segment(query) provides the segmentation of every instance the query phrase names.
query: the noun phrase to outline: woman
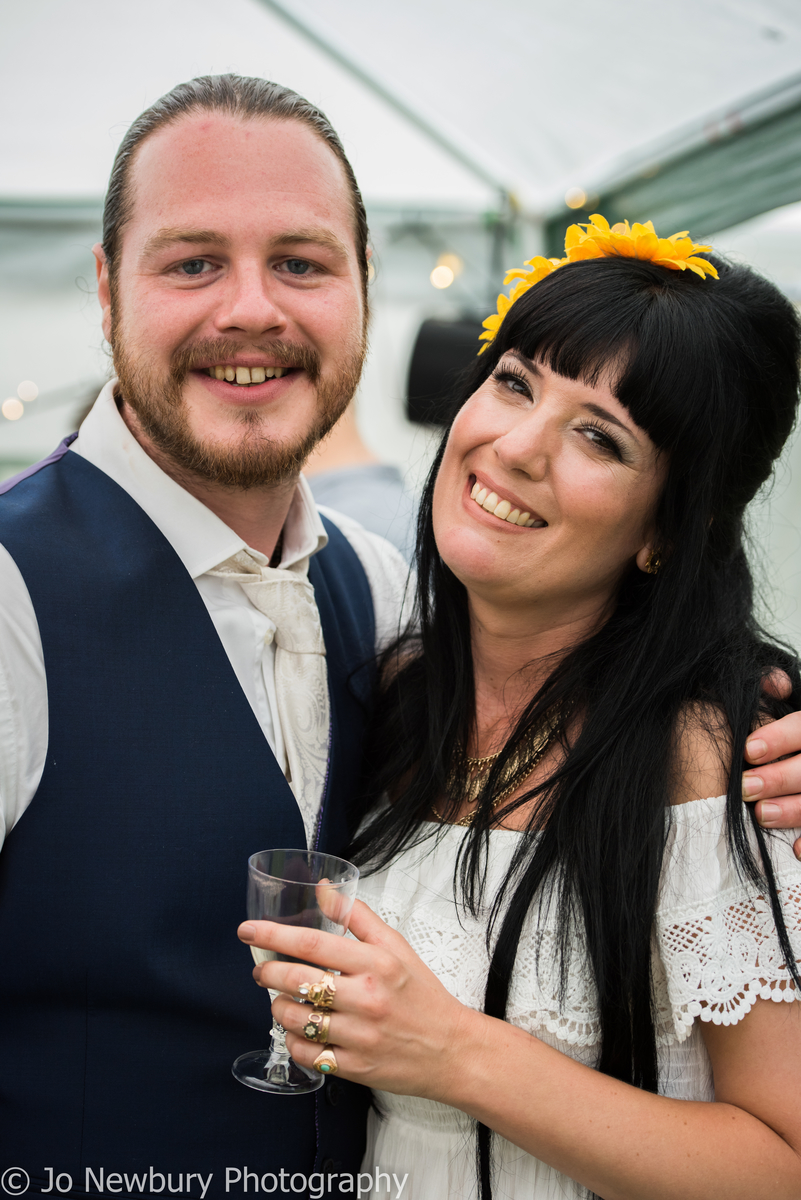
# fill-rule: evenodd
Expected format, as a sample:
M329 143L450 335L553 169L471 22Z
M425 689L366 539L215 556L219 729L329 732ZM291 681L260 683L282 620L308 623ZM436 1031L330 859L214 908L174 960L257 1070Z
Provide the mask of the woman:
M562 262L535 261L488 325L488 341L433 469L422 507L419 553L420 638L403 638L384 660L385 688L375 721L372 795L382 796L352 851L369 869L347 940L269 925L244 926L244 939L339 971L328 1029L328 1067L378 1090L367 1163L408 1178L405 1197L565 1197L593 1193L611 1199L797 1197L801 1192L801 1010L793 1001L800 982L792 948L801 946L801 870L788 835L764 835L742 808L739 777L746 737L760 713L761 675L779 662L794 679L793 708L801 696L796 662L765 640L755 622L743 537L744 508L768 476L794 421L798 396L799 325L793 308L772 286L745 269L701 257L687 238L657 239L649 227L614 227L595 217L585 232L573 226ZM311 1066L321 1049L300 1035L309 1013L291 997L317 973L303 966L268 962L254 972L261 985L283 991L274 1008L296 1060Z

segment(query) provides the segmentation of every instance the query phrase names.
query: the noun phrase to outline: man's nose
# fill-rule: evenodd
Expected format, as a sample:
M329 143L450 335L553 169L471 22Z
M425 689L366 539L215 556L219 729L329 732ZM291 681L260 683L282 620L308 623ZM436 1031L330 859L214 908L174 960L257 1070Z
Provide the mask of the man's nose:
M220 333L242 332L252 337L268 333L275 335L285 331L288 322L280 303L280 284L262 264L240 265L230 274L222 293L222 301L215 314L215 324Z

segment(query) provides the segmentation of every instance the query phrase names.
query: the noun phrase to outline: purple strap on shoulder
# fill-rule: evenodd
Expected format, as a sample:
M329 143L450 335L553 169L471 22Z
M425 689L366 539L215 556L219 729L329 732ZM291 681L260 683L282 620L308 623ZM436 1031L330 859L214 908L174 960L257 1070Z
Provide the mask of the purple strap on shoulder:
M49 456L12 477L0 483L0 495L3 495L19 483L35 474L48 465L58 461L65 454L72 443L77 437L79 433L75 432L67 436Z

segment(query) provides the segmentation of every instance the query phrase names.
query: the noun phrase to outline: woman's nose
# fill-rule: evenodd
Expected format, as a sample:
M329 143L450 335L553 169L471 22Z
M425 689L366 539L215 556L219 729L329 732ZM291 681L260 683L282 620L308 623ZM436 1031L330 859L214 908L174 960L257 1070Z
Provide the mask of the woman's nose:
M509 429L496 439L494 448L503 467L510 472L519 471L531 479L542 479L547 473L550 460L554 451L554 430L550 427L545 414L539 414L536 410L519 420Z

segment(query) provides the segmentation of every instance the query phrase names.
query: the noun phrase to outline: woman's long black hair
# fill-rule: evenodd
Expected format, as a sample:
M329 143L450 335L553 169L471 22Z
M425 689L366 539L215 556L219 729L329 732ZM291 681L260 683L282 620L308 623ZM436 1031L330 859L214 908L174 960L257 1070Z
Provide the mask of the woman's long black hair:
M475 914L481 901L495 781L516 744L555 710L582 713L579 732L560 728L566 756L551 778L514 803L534 809L499 896L492 897L485 1012L503 1019L522 928L533 904L556 903L564 987L572 928L582 929L598 995L601 1036L598 1070L643 1089L657 1090L657 1053L651 968L653 922L676 767L677 736L689 714L719 714L722 757L732 760L727 811L729 845L743 873L770 896L781 948L797 985L801 984L784 923L764 834L741 799L740 778L746 740L761 710L774 717L800 706L798 662L789 651L768 642L754 617L751 577L744 547L744 510L768 476L794 424L798 397L799 323L793 307L772 285L747 269L713 258L720 279L705 279L638 260L611 258L566 265L532 288L514 304L462 390L462 404L493 371L504 352L515 349L571 379L594 384L611 370L619 375L614 393L667 460L667 476L656 517L661 568L655 577L631 567L621 582L613 615L601 628L557 663L543 687L531 697L485 787L454 873L464 902ZM456 746L469 744L474 722L474 684L466 591L438 555L432 528L432 495L444 441L423 495L418 533L418 632L388 650L384 686L371 731L368 796L374 801L389 790L393 804L357 840L350 853L377 869L410 845L436 834L430 810L442 807ZM785 705L764 697L762 677L777 665L790 674L794 692ZM478 1168L483 1200L491 1196L490 1131L479 1125Z

